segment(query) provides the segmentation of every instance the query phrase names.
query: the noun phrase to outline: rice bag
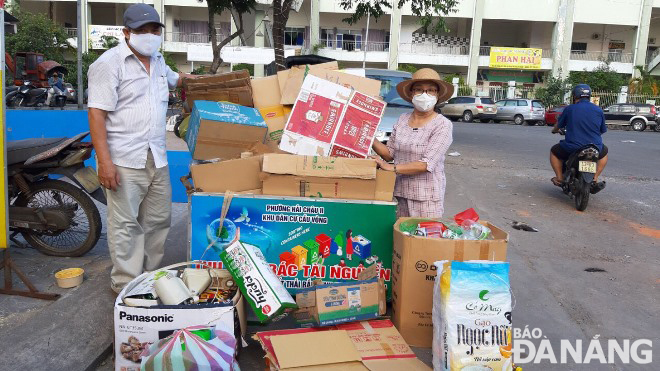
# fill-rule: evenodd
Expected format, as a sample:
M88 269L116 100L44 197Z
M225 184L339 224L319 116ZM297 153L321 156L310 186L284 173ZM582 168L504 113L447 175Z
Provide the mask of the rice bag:
M435 263L438 275L434 285L434 291L432 317L433 321L433 366L435 371L454 370L487 371L485 370L512 371L511 334L512 329L511 314L512 309L509 278L509 263L503 262L477 261L461 262L440 261Z

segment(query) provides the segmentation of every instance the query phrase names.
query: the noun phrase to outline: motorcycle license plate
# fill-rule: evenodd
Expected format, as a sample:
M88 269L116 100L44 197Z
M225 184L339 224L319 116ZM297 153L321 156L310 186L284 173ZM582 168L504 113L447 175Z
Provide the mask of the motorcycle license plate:
M579 161L579 171L581 172L592 173L596 173L596 162L588 161Z
M99 183L97 172L91 167L85 167L80 169L74 173L74 177L83 187L89 194L97 190L100 186L100 181Z

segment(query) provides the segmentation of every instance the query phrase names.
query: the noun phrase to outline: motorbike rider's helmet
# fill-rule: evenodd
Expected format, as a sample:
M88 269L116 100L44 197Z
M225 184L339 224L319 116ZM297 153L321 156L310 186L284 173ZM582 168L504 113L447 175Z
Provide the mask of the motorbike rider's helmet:
M586 84L577 84L573 89L572 94L574 99L589 98L591 97L592 93L592 91L590 87Z

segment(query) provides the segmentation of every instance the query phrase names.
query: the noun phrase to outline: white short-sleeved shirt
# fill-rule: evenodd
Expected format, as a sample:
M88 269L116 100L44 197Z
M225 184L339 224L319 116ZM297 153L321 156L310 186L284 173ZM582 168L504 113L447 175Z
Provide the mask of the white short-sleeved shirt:
M151 59L149 73L123 40L119 45L105 52L89 67L88 76L89 94L87 107L100 109L108 112L106 121L107 139L112 161L115 165L137 169L145 168L149 148L152 151L156 168L161 168L167 165L166 146L166 116L170 89L177 86L179 75L171 70L160 53L156 53Z

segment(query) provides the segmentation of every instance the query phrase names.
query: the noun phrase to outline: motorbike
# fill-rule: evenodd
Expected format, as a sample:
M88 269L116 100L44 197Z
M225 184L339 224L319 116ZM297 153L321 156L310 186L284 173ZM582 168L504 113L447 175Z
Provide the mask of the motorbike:
M576 209L583 212L587 208L591 192L591 187L597 168L600 151L596 145L592 144L588 144L573 152L563 164L563 175L564 181L561 187L565 194L574 199ZM565 136L565 130L560 128L559 133Z
M33 85L29 81L25 81L23 85L19 86L15 92L12 92L12 98L7 97L7 107L40 107L44 106L48 96L48 92L49 88L38 88ZM67 100L66 92L56 94L52 99L49 106L52 107L65 107Z
M66 101L69 103L77 103L77 93L72 84L70 83L66 83L64 84L65 88L64 94L66 95Z
M82 141L90 132L85 132L71 138L45 138L7 141L7 165L9 205L9 218L10 240L20 246L24 245L15 238L20 233L27 243L46 255L71 257L82 256L95 246L101 235L102 224L99 211L92 198L106 205L106 199L95 170L84 165L84 161L90 158L93 148L91 143Z

